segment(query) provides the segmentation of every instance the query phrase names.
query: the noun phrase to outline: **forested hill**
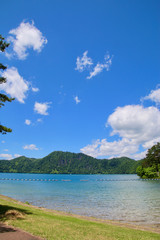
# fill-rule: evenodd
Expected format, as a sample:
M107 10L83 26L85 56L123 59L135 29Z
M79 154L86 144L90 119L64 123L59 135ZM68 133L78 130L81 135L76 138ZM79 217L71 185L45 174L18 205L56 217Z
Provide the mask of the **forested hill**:
M81 153L75 153L56 151L41 159L28 158L23 156L13 159L9 161L5 160L0 160L0 172L26 173L50 173L55 174L53 173L70 174L123 174L136 173L136 169L141 163L141 161L136 161L132 159L126 157L116 158L110 159L112 160L102 159L102 160L91 157Z

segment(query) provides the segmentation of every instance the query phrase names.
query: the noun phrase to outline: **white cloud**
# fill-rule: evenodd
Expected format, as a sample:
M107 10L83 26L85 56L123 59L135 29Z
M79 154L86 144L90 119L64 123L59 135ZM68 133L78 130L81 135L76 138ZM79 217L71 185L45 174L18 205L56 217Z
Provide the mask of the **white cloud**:
M0 154L0 158L2 158L4 160L9 160L13 159L13 155L11 154L2 154L4 153ZM22 155L16 154L14 154L14 158L20 157Z
M144 151L133 155L133 157L135 160L139 160L145 158L146 156L147 150Z
M10 67L12 68L9 68L2 73L2 76L6 78L8 82L0 84L0 90L2 90L6 92L8 94L13 98L16 98L19 102L24 103L24 99L26 98L26 94L29 89L29 85L27 81L23 79L23 77L19 74L17 69L14 67Z
M12 155L10 154L2 154L4 153L0 154L0 157L6 160L8 160L12 159Z
M38 150L38 149L35 144L29 144L31 145L27 145L23 146L23 149L30 150Z
M4 149L3 151L8 152L9 150L8 149Z
M85 147L81 149L82 152L88 155L90 155L94 157L105 156L109 156L109 158L114 157L119 157L126 156L131 157L131 155L135 153L138 149L138 145L137 145L131 140L123 138L124 139L116 141L110 142L109 142L105 139L99 140L99 139L97 140L92 144Z
M93 143L88 145L83 148L80 149L81 153L82 151L83 153L93 157L98 157L99 155L99 149L98 148L100 144L100 140L99 139L93 142Z
M32 87L32 91L34 92L38 92L39 90L39 88L36 88Z
M98 74L103 71L104 67L104 65L99 63L96 63L98 64L94 67L93 71L91 71L89 77L88 75L87 79L90 79Z
M99 140L99 139L92 143L93 144L88 145L81 149L79 150L85 154L94 157L101 157L103 156L109 158L109 159L117 157L128 157L137 160L144 158L146 156L147 150L146 150L142 152L138 153L139 145L134 143L132 140L129 140L124 138L121 140L110 142L105 139Z
M11 30L9 33L11 36L6 39L12 43L13 43L13 55L16 55L20 60L26 59L26 58L28 54L27 49L32 48L33 48L34 51L40 52L45 44L47 43L47 39L43 36L39 29L34 26L34 22L32 21L31 23L23 21L17 28ZM6 54L8 55L6 56L11 57L12 53Z
M2 140L1 143L4 144L5 142L6 141Z
M131 139L137 144L143 144L154 139L159 137L160 135L160 111L155 107L150 107L144 108L143 106L139 105L127 105L129 106L122 107L118 107L113 114L110 115L107 122L112 128L113 129L112 134L113 135L117 134L121 137L129 139Z
M30 125L31 123L32 122L28 119L26 119L25 122L26 125Z
M158 138L150 139L152 140L145 142L143 145L142 144L143 148L147 149L151 148L151 147L159 142L160 142L160 137L156 137Z
M35 101L34 110L34 111L38 113L39 114L44 115L48 115L48 114L47 110L51 107L48 105L52 103L48 102L42 103L36 102Z
M97 63L97 64L94 68L92 72L91 70L89 77L88 75L87 79L90 79L100 73L105 69L107 70L105 71L109 71L110 69L110 67L112 63L112 57L108 54L103 58L105 59L104 63Z
M103 156L111 158L112 157L116 157L127 156L131 158L138 159L144 158L146 153L147 149L151 147L155 144L160 141L160 110L155 107L149 107L145 108L140 105L126 105L128 106L120 107L116 108L115 110L109 117L106 124L106 127L111 126L112 130L111 136L115 135L119 135L119 140L117 140L110 142L105 139L99 140L99 139L81 149L82 152L86 154L94 157ZM144 151L140 152L140 147L143 147Z
M77 104L81 102L81 100L77 97L79 96L75 96L74 99L76 103Z
M89 57L87 57L88 51L86 51L84 52L82 57L77 57L76 66L75 70L78 70L79 72L83 72L85 69L93 64L92 59Z
M149 95L141 99L144 100L150 100L156 103L157 104L159 104L160 102L160 88L156 90L152 90Z
M112 60L113 56L108 55L110 54L105 55L104 60L104 62L103 63L99 63L99 61L91 71L91 67L93 64L93 62L91 58L87 56L88 52L89 51L86 51L84 52L82 57L77 57L77 61L76 63L77 67L74 69L77 70L80 72L82 72L87 69L88 71L89 69L89 74L90 74L87 78L87 79L91 79L92 78L103 71L105 68L107 72L108 70L109 72L110 68L111 64L112 66Z

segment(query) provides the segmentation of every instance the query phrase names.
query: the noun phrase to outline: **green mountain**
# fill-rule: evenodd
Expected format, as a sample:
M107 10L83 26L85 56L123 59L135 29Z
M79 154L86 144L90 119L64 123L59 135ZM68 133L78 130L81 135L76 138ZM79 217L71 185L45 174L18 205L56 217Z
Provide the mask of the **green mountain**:
M50 173L55 174L53 173L70 174L123 174L136 173L136 169L141 163L141 161L136 161L127 157L115 158L109 160L105 159L97 159L86 155L81 153L75 153L56 151L41 159L28 158L24 156L19 157L9 161L4 160L0 160L0 172L26 173Z

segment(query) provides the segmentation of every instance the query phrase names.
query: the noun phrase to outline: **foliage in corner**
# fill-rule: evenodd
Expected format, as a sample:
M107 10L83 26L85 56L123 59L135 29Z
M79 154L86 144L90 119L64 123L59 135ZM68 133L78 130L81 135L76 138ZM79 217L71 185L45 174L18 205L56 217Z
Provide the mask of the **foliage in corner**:
M138 166L136 171L138 176L140 176L142 178L160 178L160 143L158 142L157 144L151 147L148 151L146 155L146 158L143 159L141 166Z
M0 93L0 109L3 105L4 107L4 103L7 101L10 102L15 99L13 98L9 98L7 95ZM5 52L5 50L9 45L10 44L6 42L4 38L0 35L0 50L1 52ZM12 129L6 127L0 124L0 133L5 134L8 132L12 132ZM6 83L7 79L1 76L0 77L0 84ZM1 62L0 65L0 71L3 71L7 69L6 65L5 67Z

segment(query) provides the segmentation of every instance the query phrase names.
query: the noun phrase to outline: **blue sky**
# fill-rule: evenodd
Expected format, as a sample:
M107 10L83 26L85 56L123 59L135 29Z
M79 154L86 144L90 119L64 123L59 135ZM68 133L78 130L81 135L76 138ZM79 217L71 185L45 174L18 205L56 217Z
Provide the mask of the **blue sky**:
M0 91L16 98L14 102L6 104L0 111L0 120L2 124L13 129L12 133L0 136L0 159L10 159L22 155L39 158L43 157L53 151L59 150L63 151L80 152L99 158L108 158L126 156L136 159L140 159L145 156L147 149L160 140L160 67L160 14L160 2L156 0L120 0L107 0L103 1L93 0L78 1L68 0L30 0L26 1L22 0L6 1L1 3L1 34L11 43L5 54L0 53L0 61L9 67L1 75L7 77L7 83L0 85Z

